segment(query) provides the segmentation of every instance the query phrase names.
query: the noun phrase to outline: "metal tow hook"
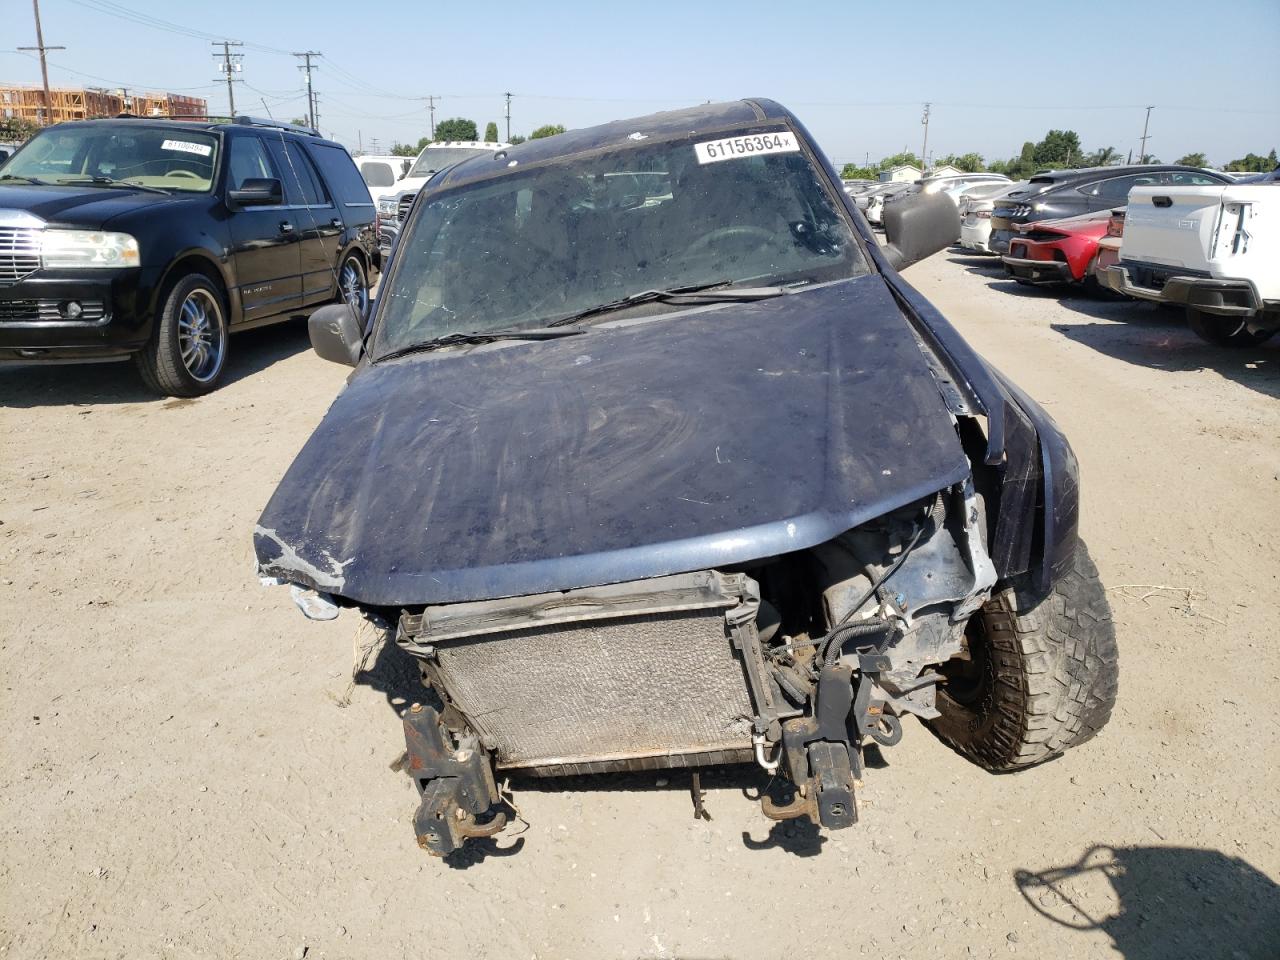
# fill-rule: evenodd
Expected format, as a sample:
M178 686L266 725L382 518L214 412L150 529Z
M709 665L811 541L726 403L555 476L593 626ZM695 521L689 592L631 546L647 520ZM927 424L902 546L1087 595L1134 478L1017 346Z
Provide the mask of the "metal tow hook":
M810 786L806 796L797 791L791 801L786 804L777 804L767 794L761 798L761 806L763 814L771 820L780 821L794 819L807 816L815 823L819 821L816 799L816 791Z
M474 814L458 809L455 813L456 822L454 830L459 838L485 838L495 836L506 826L507 818L505 813L498 813L490 820L482 824L478 823ZM438 833L429 832L416 836L419 847L435 856L443 856L445 852L437 849L442 838Z
M507 814L499 812L492 817L487 823L477 824L474 814L467 813L461 819L458 829L460 835L470 838L492 837L501 831L507 824Z

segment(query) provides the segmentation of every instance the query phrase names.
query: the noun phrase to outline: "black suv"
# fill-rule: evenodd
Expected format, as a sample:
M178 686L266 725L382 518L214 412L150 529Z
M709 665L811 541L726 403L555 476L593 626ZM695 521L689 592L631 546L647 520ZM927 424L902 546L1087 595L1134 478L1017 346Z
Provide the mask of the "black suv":
M1065 218L1126 205L1129 191L1135 186L1152 184L1173 185L1199 185L1230 182L1230 178L1216 172L1180 165L1128 165L1046 171L1032 176L1026 186L1001 196L993 209L990 248L998 254L1007 254L1014 224Z
M42 130L0 168L0 360L112 359L131 355L148 387L165 395L196 396L214 389L225 371L229 332L283 319L344 298L362 313L367 307L369 278L379 265L371 195L346 149L306 129L242 117L231 123L122 118L64 123Z

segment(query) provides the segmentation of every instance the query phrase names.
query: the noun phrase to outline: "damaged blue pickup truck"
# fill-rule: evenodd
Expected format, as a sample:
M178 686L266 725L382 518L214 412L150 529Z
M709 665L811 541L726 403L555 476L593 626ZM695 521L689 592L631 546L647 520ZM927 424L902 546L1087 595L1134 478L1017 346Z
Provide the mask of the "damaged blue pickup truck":
M743 100L612 123L480 154L434 176L412 208L369 322L344 304L320 309L309 322L316 353L356 369L266 506L253 537L264 580L291 585L301 609L317 619L351 607L388 631L421 665L422 699L404 712L408 771L422 794L414 825L420 846L439 856L503 829L509 809L496 783L509 774L550 777L755 762L775 776L762 808L771 819L806 817L832 830L856 822L865 746L896 744L910 715L971 761L996 772L1037 764L1093 737L1109 719L1117 688L1117 648L1106 596L1078 530L1078 465L1049 415L979 356L896 270L947 246L957 234L957 211L947 196L919 195L887 212L883 246L845 195L835 172L796 117L772 100Z

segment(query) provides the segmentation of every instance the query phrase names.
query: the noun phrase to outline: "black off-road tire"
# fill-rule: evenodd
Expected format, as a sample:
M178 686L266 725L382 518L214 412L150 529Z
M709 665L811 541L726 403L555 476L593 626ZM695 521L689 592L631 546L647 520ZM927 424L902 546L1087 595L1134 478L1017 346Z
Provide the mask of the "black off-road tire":
M177 397L195 397L209 393L220 384L226 369L227 341L229 336L226 301L220 289L205 274L194 273L178 278L163 295L150 343L133 356L134 365L148 389L161 395ZM195 375L184 361L181 326L191 318L183 316L183 307L193 301L207 318L210 339L217 340L217 360L205 369L197 368Z
M1192 331L1205 341L1218 346L1233 348L1245 348L1259 345L1272 337L1277 332L1273 330L1252 332L1248 330L1243 319L1209 314L1188 306L1186 312L1187 322Z
M1023 578L997 592L969 623L970 661L952 660L941 669L948 681L939 687L936 704L942 716L927 723L939 739L976 764L992 771L1006 771L1038 764L1093 738L1108 721L1117 695L1118 677L1117 646L1110 608L1096 568L1083 542L1079 542L1070 570L1055 583L1049 595L1035 604Z

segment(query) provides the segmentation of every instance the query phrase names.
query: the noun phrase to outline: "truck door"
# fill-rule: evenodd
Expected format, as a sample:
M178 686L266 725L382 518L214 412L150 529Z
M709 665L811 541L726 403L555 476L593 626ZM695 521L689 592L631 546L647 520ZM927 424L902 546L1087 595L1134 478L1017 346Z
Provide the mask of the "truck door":
M343 221L334 202L329 196L310 159L298 143L288 139L267 136L267 145L276 166L283 173L287 200L295 209L301 259L302 301L304 306L327 302L335 298L337 289L335 275L343 231Z
M244 323L301 308L301 263L295 210L291 209L286 199L285 205L229 208L229 226L233 243L232 254ZM263 178L283 180L271 163L262 140L256 135L243 134L230 137L229 162L226 189L230 191L241 186L245 180Z

